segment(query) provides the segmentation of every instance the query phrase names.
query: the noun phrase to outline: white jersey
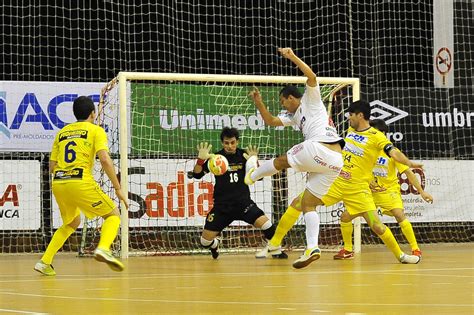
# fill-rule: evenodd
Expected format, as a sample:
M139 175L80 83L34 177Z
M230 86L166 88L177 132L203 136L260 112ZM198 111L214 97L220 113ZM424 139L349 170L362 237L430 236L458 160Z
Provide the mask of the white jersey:
M319 83L314 87L307 86L301 99L301 103L295 113L285 112L278 115L284 126L298 126L303 135L305 140L314 140L314 141L330 143L336 142L342 139L337 133L336 129L329 125L329 118L325 107L321 99Z

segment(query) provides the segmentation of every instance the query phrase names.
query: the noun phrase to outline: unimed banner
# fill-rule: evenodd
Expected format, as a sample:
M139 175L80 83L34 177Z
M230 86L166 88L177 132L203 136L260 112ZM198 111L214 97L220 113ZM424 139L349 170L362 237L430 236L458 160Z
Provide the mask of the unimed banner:
M138 159L130 161L129 170L129 190L131 194L129 213L129 227L177 226L204 226L206 216L213 206L213 175L208 174L200 180L188 179L185 173L192 170L195 164L195 159L190 160L180 159ZM267 178L251 186L251 197L270 219L271 217L271 180ZM62 224L56 202L54 202L53 222L55 229ZM247 224L238 220L234 225Z
M72 111L72 103L80 95L90 96L98 104L103 83L79 83L57 82L0 81L0 151L48 152L51 150L52 144L57 131L69 123L76 121Z
M449 222L474 221L474 215L472 209L472 204L474 204L474 186L472 183L472 178L474 166L474 161L442 160L444 161L419 161L424 164L423 170L417 169L413 170L424 187L424 190L432 195L435 203L431 204L425 202L413 186L407 180L405 175L400 175L401 189L401 193L404 204L406 217L412 222ZM342 202L330 207L322 207L319 211L322 224L339 223L339 218L344 208ZM289 202L301 192L304 188L305 180L302 175L295 174L291 171L289 175L291 182L289 185ZM387 216L383 216L383 222L397 222L392 218Z
M40 162L35 160L2 160L0 164L0 230L36 230L40 228L41 222L41 214L42 210L40 190L40 181L41 175Z

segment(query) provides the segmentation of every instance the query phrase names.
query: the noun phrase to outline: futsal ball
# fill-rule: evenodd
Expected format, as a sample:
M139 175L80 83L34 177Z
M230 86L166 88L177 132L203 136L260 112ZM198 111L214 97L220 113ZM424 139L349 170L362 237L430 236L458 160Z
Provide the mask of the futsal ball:
M218 176L222 175L227 172L229 168L229 164L227 159L223 155L217 154L212 156L209 160L208 165L209 169L214 175Z

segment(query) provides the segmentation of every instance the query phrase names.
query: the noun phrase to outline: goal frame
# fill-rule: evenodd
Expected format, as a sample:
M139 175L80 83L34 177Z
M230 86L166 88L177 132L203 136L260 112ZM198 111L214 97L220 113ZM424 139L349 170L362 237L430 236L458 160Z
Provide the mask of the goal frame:
M148 81L167 81L210 82L236 82L243 83L304 84L308 78L301 76L275 76L253 75L232 75L210 74L193 74L171 73L127 72L119 72L116 78L109 82L103 91L111 84L118 81L119 113L119 139L120 167L119 171L121 175L120 180L122 190L128 192L128 146L127 103L127 81L141 80ZM317 77L319 84L344 84L352 86L352 99L355 101L360 99L360 82L359 78L340 77ZM129 240L128 211L121 211L121 235L120 254L121 258L129 258ZM354 219L354 251L358 254L361 250L361 225L360 218ZM120 209L125 209L123 202Z

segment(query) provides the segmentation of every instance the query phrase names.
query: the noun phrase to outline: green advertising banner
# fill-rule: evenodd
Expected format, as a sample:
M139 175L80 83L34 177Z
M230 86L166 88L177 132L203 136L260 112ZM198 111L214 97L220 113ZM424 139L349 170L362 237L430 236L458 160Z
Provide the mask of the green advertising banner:
M270 127L265 125L252 100L248 97L248 93L252 90L252 86L180 84L155 84L133 83L131 87L131 118L132 154L143 155L194 157L196 153L196 147L198 143L203 141L211 143L215 152L221 149L220 134L223 127L227 126L237 128L240 133L240 147L245 148L248 144L257 145L260 149L260 153L272 156L282 154L294 145L302 141L302 136L300 132L291 127ZM279 93L281 86L259 87L265 103L271 112L276 116L282 109L279 100Z

